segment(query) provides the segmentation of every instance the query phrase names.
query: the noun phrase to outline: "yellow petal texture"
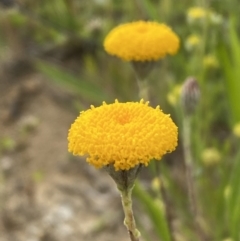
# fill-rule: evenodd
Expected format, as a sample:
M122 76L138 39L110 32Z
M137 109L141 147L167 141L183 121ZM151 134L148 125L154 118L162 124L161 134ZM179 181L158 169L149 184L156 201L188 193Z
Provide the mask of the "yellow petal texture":
M159 107L153 108L148 106L148 102L144 103L144 101L136 102L119 103L116 99L115 103L109 104L104 103L99 107L95 107L91 106L91 109L81 112L80 115L71 126L68 135L68 150L75 155L87 155L87 161L91 164L98 168L111 164L113 164L116 170L128 170L139 164L143 164L147 166L151 159L160 160L163 155L174 150L177 145L178 131L176 126L173 122L169 115L164 114Z
M129 61L155 61L159 59L163 58L168 54L174 55L179 48L179 39L177 35L166 25L155 22L149 21L138 21L136 22L128 23L118 26L111 31L106 37L104 43L104 48L109 54L114 55L124 60Z

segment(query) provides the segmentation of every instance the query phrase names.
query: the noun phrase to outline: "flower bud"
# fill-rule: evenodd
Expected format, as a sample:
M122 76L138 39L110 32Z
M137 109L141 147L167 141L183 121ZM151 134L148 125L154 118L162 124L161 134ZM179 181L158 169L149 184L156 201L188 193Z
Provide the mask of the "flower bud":
M200 98L200 89L199 85L197 81L194 77L188 77L185 81L182 87L181 96L181 103L184 114L189 115L193 114L196 108Z

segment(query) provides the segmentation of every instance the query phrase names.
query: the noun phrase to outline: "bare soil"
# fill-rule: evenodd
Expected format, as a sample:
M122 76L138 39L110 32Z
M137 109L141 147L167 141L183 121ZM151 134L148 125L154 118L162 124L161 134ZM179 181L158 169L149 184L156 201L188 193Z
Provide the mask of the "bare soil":
M72 95L68 92L54 85L39 74L31 71L23 74L16 71L13 73L2 66L0 76L0 241L77 241L86 240L111 241L115 240L119 241L130 240L123 224L123 214L119 194L111 178L104 171L96 170L82 159L74 157L67 152L67 131L78 113L73 110L71 103Z

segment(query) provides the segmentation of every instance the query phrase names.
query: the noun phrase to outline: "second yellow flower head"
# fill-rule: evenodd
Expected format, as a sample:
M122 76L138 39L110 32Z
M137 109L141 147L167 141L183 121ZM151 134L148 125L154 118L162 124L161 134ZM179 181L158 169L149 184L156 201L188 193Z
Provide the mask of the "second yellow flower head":
M179 39L177 35L166 25L155 22L149 21L137 21L131 23L123 24L115 28L109 33L105 39L104 44L104 48L109 54L114 55L124 60L129 61L155 61L159 59L164 58L167 54L174 55L178 51L179 47Z

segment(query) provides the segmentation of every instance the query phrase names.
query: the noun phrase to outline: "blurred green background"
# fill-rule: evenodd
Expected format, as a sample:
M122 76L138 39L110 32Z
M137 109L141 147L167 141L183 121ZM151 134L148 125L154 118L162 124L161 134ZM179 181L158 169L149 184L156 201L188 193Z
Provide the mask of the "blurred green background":
M104 50L102 44L107 33L118 24L142 19L163 22L170 26L180 36L181 46L177 54L159 61L149 77L150 89L150 102L152 106L160 105L164 112L170 114L179 127L179 146L176 152L168 156L161 164L161 171L171 211L173 227L170 231L163 217L164 213L159 195L155 191L151 182L157 174L150 170L143 176L143 183L136 188L137 216L145 215L147 220L136 217L143 234L143 240L171 240L170 236L175 240L197 240L193 227L187 199L182 150L182 118L179 102L179 97L183 81L192 75L198 81L201 91L201 99L192 121L192 133L191 140L194 163L193 177L196 182L197 201L202 214L201 225L207 237L205 240L219 240L236 241L240 240L240 71L240 25L239 21L240 11L238 0L221 1L217 0L180 1L166 0L136 0L130 1L90 0L86 1L68 0L4 0L0 0L0 119L1 193L2 225L3 235L0 240L31 240L23 236L9 236L9 229L4 220L10 211L6 208L9 198L6 193L6 189L14 191L12 183L21 170L23 181L23 189L31 203L38 185L48 179L55 167L43 167L47 163L38 160L39 165L28 164L23 152L30 153L31 164L35 161L33 152L42 148L38 144L32 145L42 129L42 141L49 146L63 138L64 142L55 148L64 148L67 130L70 124L79 111L88 108L90 104L99 105L104 101L109 103L117 99L121 101L139 101L138 90L133 69L129 63L108 55ZM63 169L63 174L70 165L71 173L76 168L68 155L64 152L62 157ZM56 102L64 111L55 111L54 107L48 111L48 96L53 97ZM49 232L44 233L34 240L55 240ZM80 240L95 240L92 236L86 236L80 229L79 234ZM51 130L62 120L61 135ZM52 127L44 126L44 121L48 122L48 113L52 114ZM101 233L111 232L108 223L101 229ZM29 103L34 102L35 96L38 104L28 108ZM28 114L30 109L31 118L23 121L23 117ZM17 164L19 168L13 172L9 171ZM48 143L48 135L52 135L51 143ZM50 146L44 157L48 159ZM10 225L12 231L20 230ZM12 208L12 214L16 216L16 210ZM54 163L58 162L53 154ZM25 160L17 163L16 159ZM80 163L78 167L83 173Z

